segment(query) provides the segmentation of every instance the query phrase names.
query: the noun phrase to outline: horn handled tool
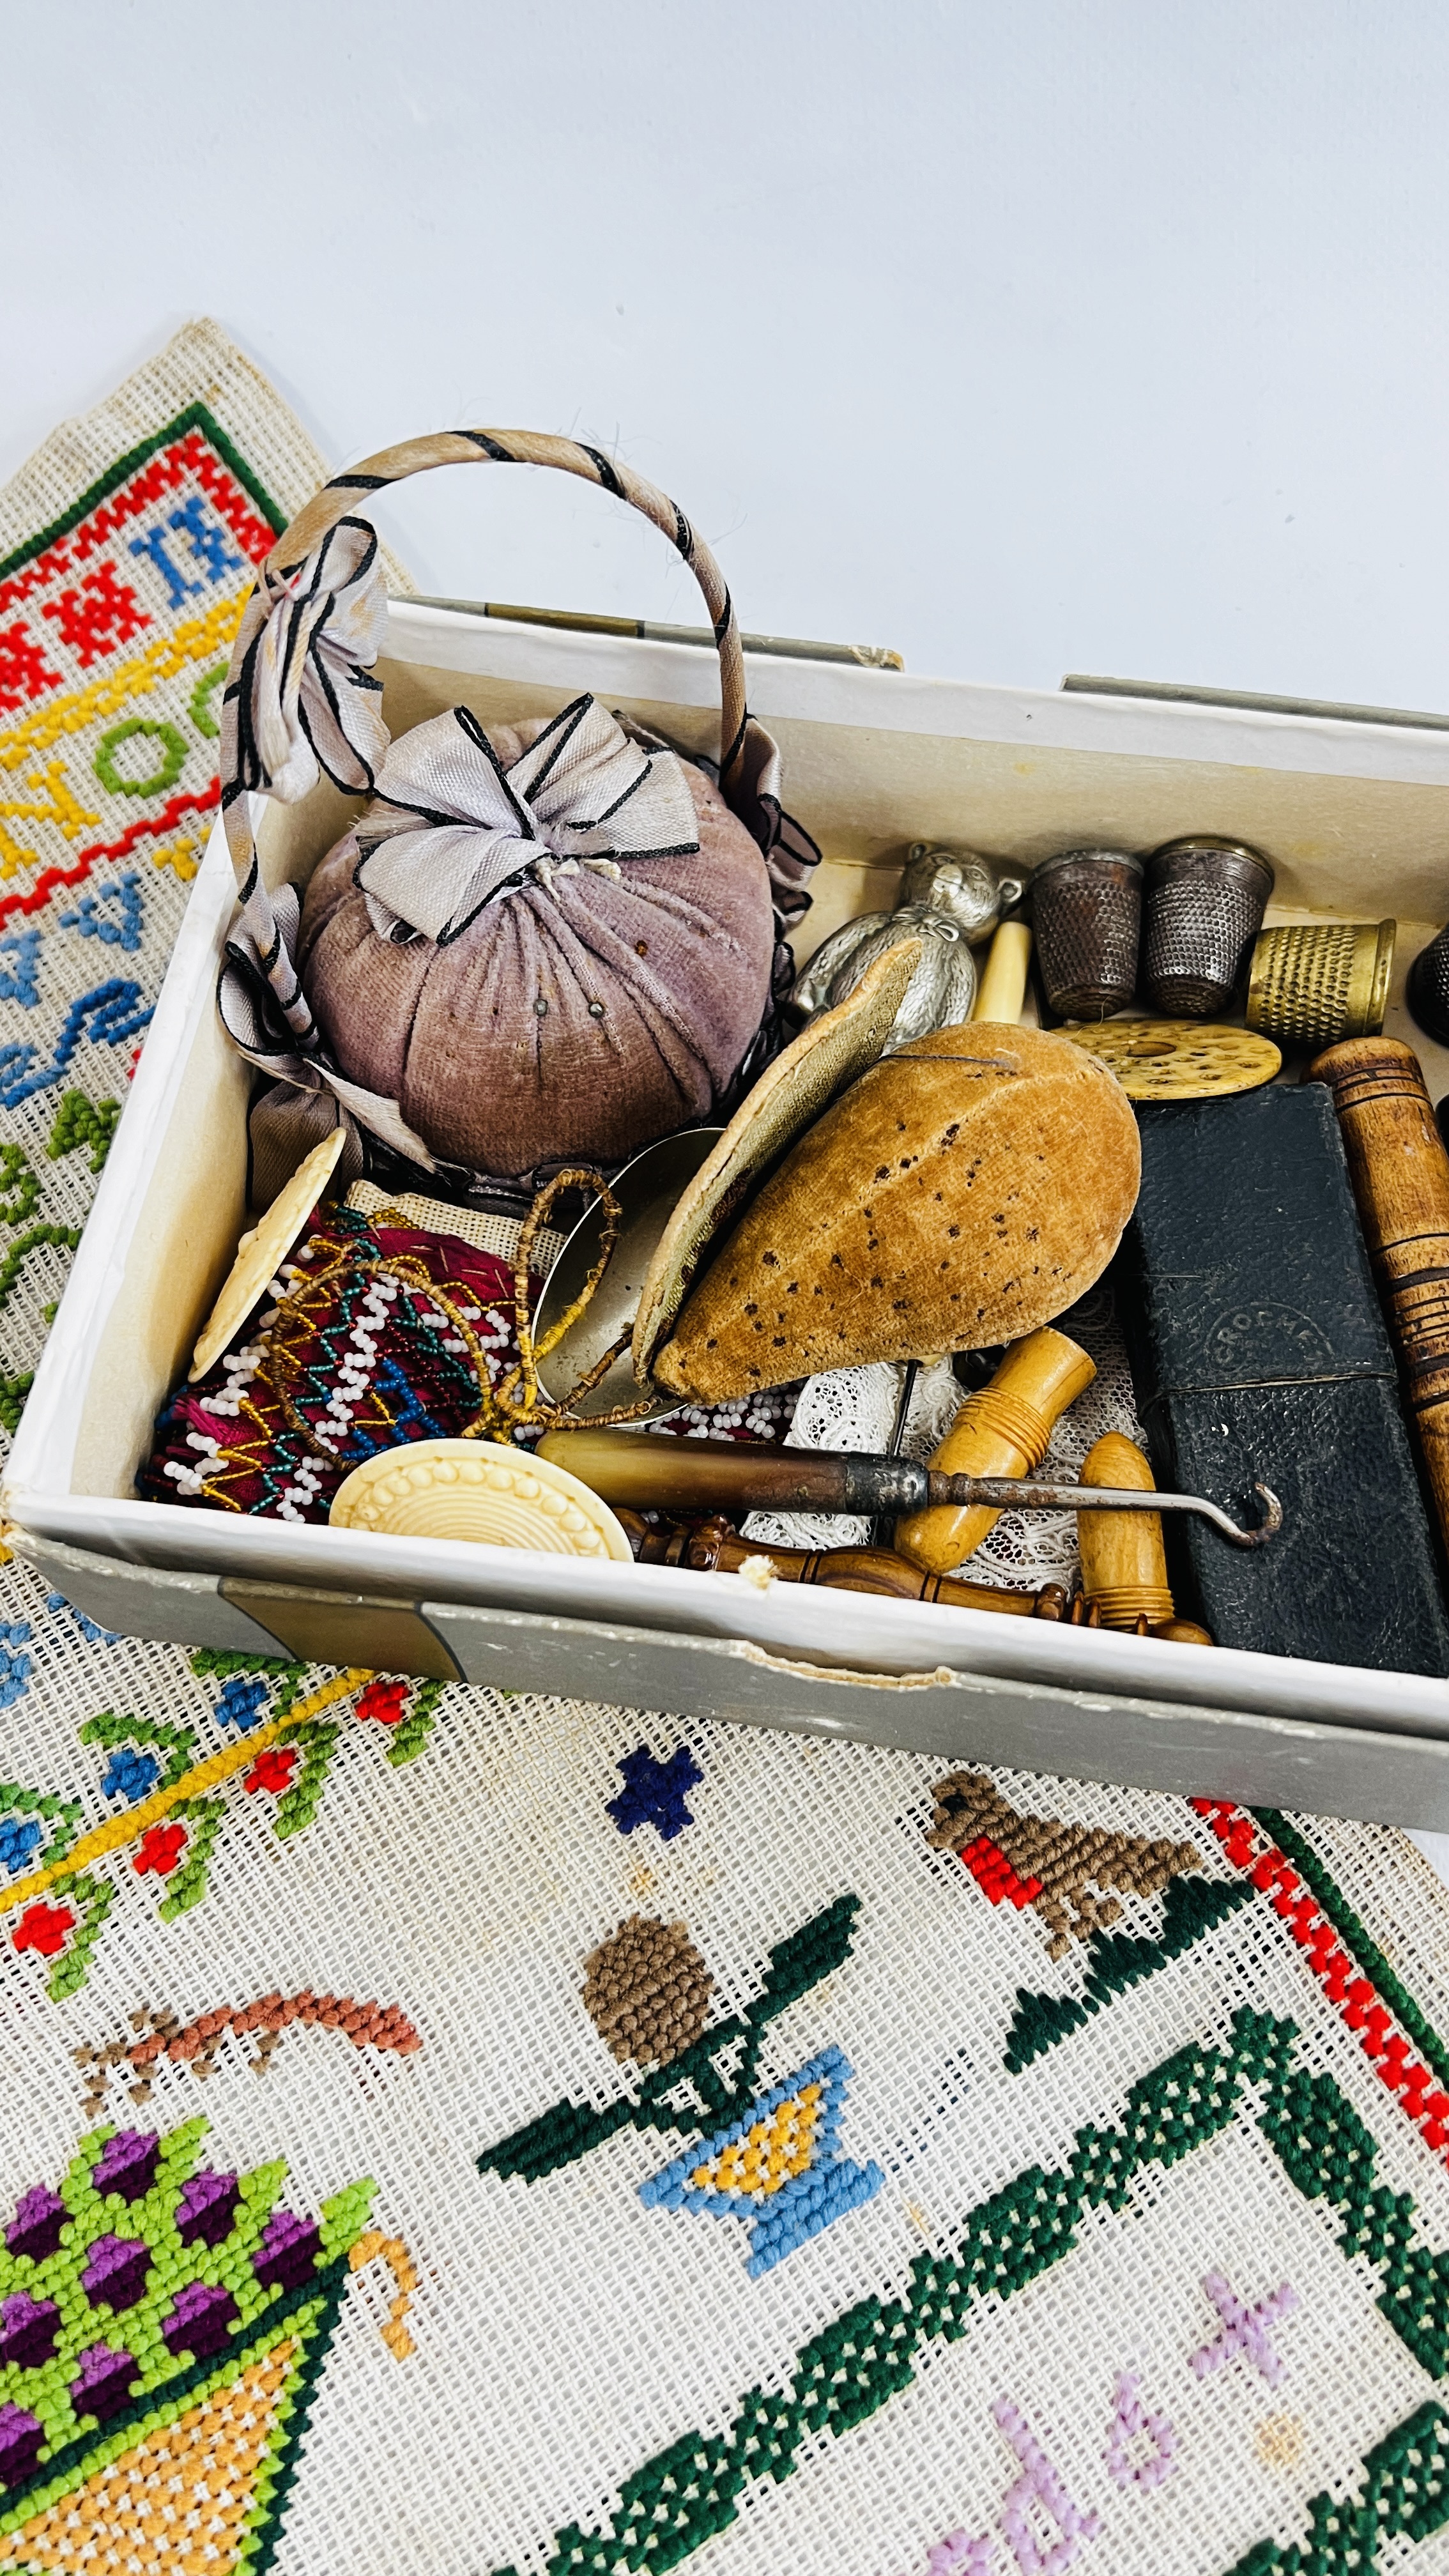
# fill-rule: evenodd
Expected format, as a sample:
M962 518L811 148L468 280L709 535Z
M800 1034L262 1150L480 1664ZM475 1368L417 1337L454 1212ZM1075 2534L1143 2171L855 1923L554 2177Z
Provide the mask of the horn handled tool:
M950 1474L899 1457L759 1446L626 1431L578 1429L549 1432L538 1454L567 1469L611 1505L735 1516L751 1510L861 1514L895 1520L936 1507L1143 1512L1142 1491ZM1217 1505L1202 1497L1154 1491L1150 1508L1156 1513L1185 1513L1206 1519L1232 1546L1257 1549L1282 1527L1282 1506L1267 1485L1255 1483L1263 1515L1256 1527L1243 1528Z

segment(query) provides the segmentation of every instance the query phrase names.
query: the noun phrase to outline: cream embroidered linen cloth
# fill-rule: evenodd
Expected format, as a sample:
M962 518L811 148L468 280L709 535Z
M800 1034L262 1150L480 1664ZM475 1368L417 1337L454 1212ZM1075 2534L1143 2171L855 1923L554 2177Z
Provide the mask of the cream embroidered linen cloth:
M1449 1912L1433 1875L1399 1835L1039 1778L660 1716L205 1656L101 1636L14 1563L0 1569L0 2226L0 2566L318 2571L667 2569L840 2576L1226 2575L1449 2567ZM274 395L212 325L197 325L0 493L0 1393L16 1416L146 1023L215 796L215 683L258 556L323 468Z

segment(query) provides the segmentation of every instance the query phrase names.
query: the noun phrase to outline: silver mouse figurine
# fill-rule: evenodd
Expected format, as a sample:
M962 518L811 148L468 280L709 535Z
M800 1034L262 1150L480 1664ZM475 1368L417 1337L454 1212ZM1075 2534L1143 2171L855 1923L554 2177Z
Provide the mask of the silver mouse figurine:
M798 977L791 996L792 1009L806 1020L846 999L878 958L907 937L923 937L929 944L911 979L884 1051L889 1052L935 1029L962 1024L970 1018L978 985L972 945L983 941L1025 894L1025 878L1001 873L975 853L918 842L910 846L897 908L856 916L829 934Z

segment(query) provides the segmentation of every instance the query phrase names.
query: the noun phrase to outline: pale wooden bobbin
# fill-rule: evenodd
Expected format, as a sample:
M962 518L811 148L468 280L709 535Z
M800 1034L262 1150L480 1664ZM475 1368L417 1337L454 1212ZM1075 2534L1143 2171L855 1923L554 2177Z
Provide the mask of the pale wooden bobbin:
M1160 1514L1148 1512L1093 1513L1082 1510L1077 1516L1083 1592L1105 1627L1132 1630L1141 1617L1151 1626L1175 1619L1175 1606L1168 1578ZM1148 1459L1132 1441L1119 1433L1107 1433L1094 1444L1081 1468L1082 1484L1152 1491L1155 1482Z
M1020 1022L1025 998L1032 939L1031 925L1015 920L1001 923L992 939L971 1015L972 1020L1014 1025Z
M1096 1377L1095 1363L1078 1345L1050 1327L1041 1327L1009 1347L991 1383L966 1399L930 1465L946 1473L1019 1478L1031 1475L1043 1460L1055 1422ZM928 1573L945 1573L959 1565L978 1548L1000 1515L996 1509L980 1506L931 1508L897 1522L894 1537L895 1550Z
M1161 1517L1157 1512L1078 1512L1078 1538L1084 1594L1100 1626L1187 1642L1213 1643L1209 1633L1194 1623L1179 1621L1168 1578ZM1082 1485L1155 1491L1152 1469L1142 1450L1122 1433L1107 1433L1094 1444L1081 1468Z

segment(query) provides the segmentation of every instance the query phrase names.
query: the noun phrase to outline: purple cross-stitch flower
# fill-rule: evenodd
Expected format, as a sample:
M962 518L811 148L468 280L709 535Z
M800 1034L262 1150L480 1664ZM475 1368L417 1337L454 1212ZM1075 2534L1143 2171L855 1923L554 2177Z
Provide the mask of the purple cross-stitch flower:
M16 2292L0 2301L0 2363L15 2364L23 2368L37 2367L49 2358L56 2342L59 2324L59 2310L55 2299L36 2301L27 2292Z
M1190 2367L1199 2378L1217 2369L1237 2352L1252 2363L1272 2386L1279 2384L1285 2365L1271 2342L1267 2328L1279 2318L1291 2312L1298 2304L1297 2293L1288 2281L1251 2307L1238 2300L1221 2273L1209 2273L1201 2285L1223 2320L1223 2332L1190 2356Z
M176 2298L171 2315L162 2327L163 2339L174 2356L189 2351L199 2360L223 2349L238 2318L237 2302L225 2288L213 2287L194 2281L184 2286Z
M79 2357L81 2371L70 2389L77 2416L93 2415L102 2423L119 2412L128 2402L137 2373L136 2361L129 2351L117 2350L105 2343L89 2346Z
M199 2241L215 2248L230 2233L239 2196L236 2174L203 2169L190 2177L183 2188L177 2208L176 2222L181 2241L186 2244Z
M289 2289L299 2286L313 2272L320 2247L320 2229L316 2222L299 2220L293 2213L284 2209L275 2211L268 2222L254 2261L255 2276L262 2286Z
M105 2303L118 2313L134 2305L144 2294L152 2249L141 2239L124 2239L108 2232L94 2241L89 2248L88 2260L82 2275L82 2285L92 2304Z
M7 2487L15 2485L35 2467L44 2436L42 2426L35 2415L7 2400L0 2407L0 2483Z
M94 2188L100 2193L114 2192L129 2203L141 2198L154 2182L159 2156L160 2141L155 2133L120 2130L107 2141L94 2168L92 2178Z
M46 2186L37 2184L29 2189L17 2203L14 2217L5 2231L6 2246L13 2255L42 2260L57 2250L68 2214L64 2203L58 2194Z

